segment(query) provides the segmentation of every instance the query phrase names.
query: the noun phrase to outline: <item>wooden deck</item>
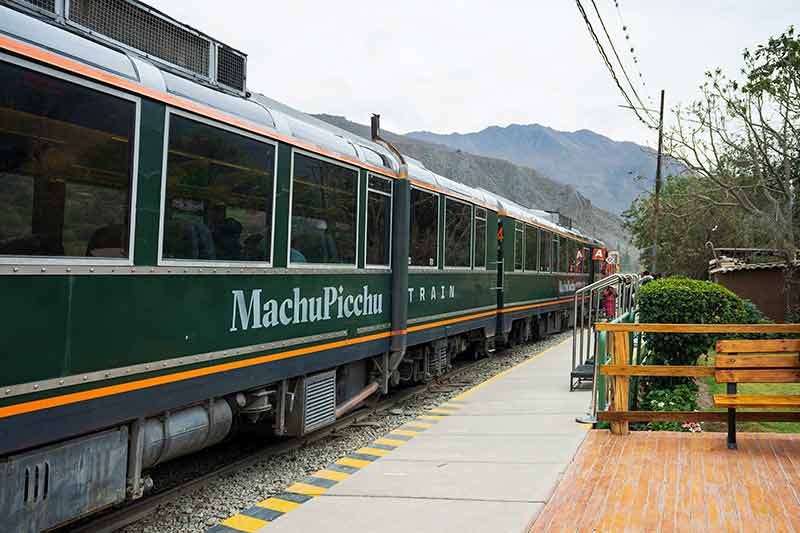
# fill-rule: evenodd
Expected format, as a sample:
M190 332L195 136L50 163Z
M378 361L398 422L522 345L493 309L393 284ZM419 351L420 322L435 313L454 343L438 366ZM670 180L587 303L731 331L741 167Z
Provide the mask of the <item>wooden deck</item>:
M800 434L742 433L738 436L739 450L728 450L724 433L634 432L626 436L612 435L606 430L592 430L588 435L549 502L531 527L530 532L571 531L621 532L626 531L677 531L800 532Z

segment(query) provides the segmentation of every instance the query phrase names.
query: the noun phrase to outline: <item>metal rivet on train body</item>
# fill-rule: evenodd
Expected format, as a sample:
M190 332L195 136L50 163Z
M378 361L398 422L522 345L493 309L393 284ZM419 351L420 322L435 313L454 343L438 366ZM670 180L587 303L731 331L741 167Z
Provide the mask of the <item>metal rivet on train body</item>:
M87 381L88 380L88 376L83 376L83 381Z
M70 273L72 271L70 267L67 267L66 270L67 273Z
M94 274L95 270L94 268L90 268L89 270L92 274L93 272Z
M153 269L152 267L150 270L151 273L154 273L155 271L154 267Z
M46 268L44 267L42 267L41 270L41 272L46 272Z
M106 378L110 377L110 373L107 372L106 374L105 372L105 376Z
M59 380L59 385L63 385L65 383L63 379Z
M5 394L10 394L11 390L10 389L6 389L5 392Z
M19 270L19 268L17 267L13 267L13 272L18 272Z
M134 273L136 272L136 269L135 268L131 268L131 272Z
M34 390L38 390L39 386L40 385L36 384L33 386Z

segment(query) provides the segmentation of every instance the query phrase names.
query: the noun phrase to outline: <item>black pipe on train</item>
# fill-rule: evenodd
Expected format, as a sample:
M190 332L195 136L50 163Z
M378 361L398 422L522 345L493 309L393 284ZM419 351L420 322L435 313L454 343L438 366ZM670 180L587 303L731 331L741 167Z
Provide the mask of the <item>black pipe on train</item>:
M391 329L393 333L391 341L391 360L399 362L405 354L407 343L407 336L405 332L407 328L408 306L408 267L410 232L410 189L406 164L402 162L399 174L399 179L395 181L393 212L392 240L394 249L392 259L392 300Z
M371 132L373 141L387 148L396 156L400 164L398 178L394 183L392 214L393 218L392 233L392 292L390 353L384 367L383 394L388 393L389 381L399 366L405 355L407 344L406 334L408 311L408 271L410 228L410 187L408 177L408 168L402 153L389 142L384 140L380 134L380 115L373 114L371 118Z

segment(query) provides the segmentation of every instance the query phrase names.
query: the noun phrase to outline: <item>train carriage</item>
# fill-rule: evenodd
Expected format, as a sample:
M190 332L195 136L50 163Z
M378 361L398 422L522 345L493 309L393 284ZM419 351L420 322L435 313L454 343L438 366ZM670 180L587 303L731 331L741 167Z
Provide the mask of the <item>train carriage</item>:
M571 293L598 273L584 251L603 245L492 194L437 175L380 140L362 139L245 89L245 55L134 0L69 0L39 2L0 0L0 281L4 326L0 398L0 515L13 530L47 529L143 494L147 468L222 441L241 423L266 424L278 435L299 435L324 427L374 393L442 375L458 355L483 356L499 344L519 342L567 327ZM163 44L158 35L181 37ZM125 40L138 33L152 40Z

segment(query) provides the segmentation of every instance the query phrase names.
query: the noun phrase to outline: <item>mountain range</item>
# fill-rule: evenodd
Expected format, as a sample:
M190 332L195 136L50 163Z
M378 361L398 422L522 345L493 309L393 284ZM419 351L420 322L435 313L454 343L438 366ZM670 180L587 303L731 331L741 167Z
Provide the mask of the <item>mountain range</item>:
M506 127L491 126L477 132L442 134L420 131L408 132L407 137L431 143L435 143L473 154L501 159L532 168L557 181L574 186L578 191L592 199L593 203L614 213L620 213L629 207L634 198L644 190L651 190L656 166L656 153L649 148L630 142L620 142L586 129L570 132L560 131L538 124L513 124ZM665 162L665 175L678 170L675 163Z
M464 150L418 138L422 135L402 135L384 130L380 133L387 140L393 143L403 153L422 162L428 169L471 186L484 188L529 207L560 212L572 218L577 227L589 234L601 239L612 249L619 250L623 258L628 257L628 267L635 270L638 253L630 243L619 215L598 206L573 184L559 182L530 166L518 164L496 157L477 155ZM369 126L352 122L341 116L320 114L313 117L356 135L367 138L371 135Z

